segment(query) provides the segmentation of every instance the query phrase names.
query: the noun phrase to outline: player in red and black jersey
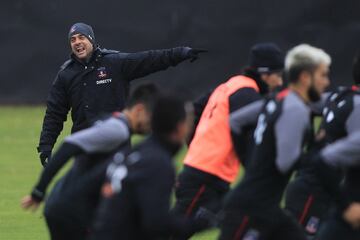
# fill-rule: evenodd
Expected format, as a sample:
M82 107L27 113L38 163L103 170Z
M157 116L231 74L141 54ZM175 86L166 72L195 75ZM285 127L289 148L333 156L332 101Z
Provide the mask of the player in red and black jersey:
M295 178L287 187L285 206L287 210L296 217L299 222L304 228L309 237L315 236L321 225L328 215L329 211L336 200L336 195L332 189L336 188L344 177L341 171L328 171L326 179L322 178L314 165L307 165L299 169ZM360 64L360 58L356 56L353 66L353 79L356 85L349 87L339 87L328 96L323 109L323 119L316 137L317 142L311 147L318 149L327 144L329 144L355 131L360 130L360 125L359 121L360 115L360 92L357 86L360 82L360 74L359 70Z
M255 148L243 180L229 195L225 204L224 217L221 228L220 240L248 239L305 240L306 236L301 228L292 217L288 216L279 206L284 191L292 173L298 163L304 144L311 133L310 118L311 111L308 103L319 100L321 94L329 84L328 73L331 59L323 50L304 44L294 48L289 51L285 60L285 69L290 84L288 89L267 100L262 108L254 134Z

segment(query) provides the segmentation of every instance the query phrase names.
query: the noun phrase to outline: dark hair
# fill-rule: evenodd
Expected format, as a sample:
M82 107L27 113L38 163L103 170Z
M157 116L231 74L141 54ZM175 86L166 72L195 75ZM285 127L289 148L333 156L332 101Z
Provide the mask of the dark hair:
M309 64L305 64L294 66L288 70L286 74L287 78L287 80L291 83L295 83L299 80L300 74L304 72L307 72L312 75L318 66L310 63Z
M154 84L150 83L152 84L144 84L137 87L131 94L127 101L126 100L125 108L130 108L137 104L141 103L144 104L147 110L151 111L154 105L160 94L159 88Z
M154 134L158 135L165 136L173 132L176 128L179 123L185 120L186 114L185 106L184 102L177 98L172 96L165 96L158 98L154 106L153 111L151 123L152 123L152 130Z
M360 51L358 51L355 56L353 61L352 72L353 79L355 83L356 84L360 84Z

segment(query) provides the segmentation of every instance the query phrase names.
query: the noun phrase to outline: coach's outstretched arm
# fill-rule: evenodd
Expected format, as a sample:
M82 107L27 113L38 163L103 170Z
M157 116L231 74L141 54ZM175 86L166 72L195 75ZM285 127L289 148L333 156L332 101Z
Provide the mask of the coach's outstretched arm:
M189 47L177 47L175 48L159 50L152 50L134 53L130 53L126 55L125 61L122 66L122 71L129 80L131 80L145 76L149 74L157 71L164 70L171 66L175 66L180 63L188 59L192 62L198 59L200 53L207 52L207 50L191 48Z

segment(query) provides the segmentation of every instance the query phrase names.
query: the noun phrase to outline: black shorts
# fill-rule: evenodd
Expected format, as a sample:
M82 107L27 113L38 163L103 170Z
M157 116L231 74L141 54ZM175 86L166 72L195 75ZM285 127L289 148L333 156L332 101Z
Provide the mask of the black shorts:
M214 218L216 218L216 214L220 211L225 194L229 191L229 183L225 182L213 175L211 175L193 168L185 166L184 170L179 176L175 192L176 198L176 202L174 207L172 211L176 214L188 217L194 217L198 212L200 208L206 209L208 211L214 214ZM188 239L191 235L188 236L180 239ZM214 223L218 220L214 219Z
M334 203L330 195L318 186L312 186L301 178L297 178L289 184L286 191L285 202L285 209L295 217L299 223L299 224L303 226L306 232L310 236L314 236L318 231L323 221L327 219L329 215L329 211L332 207Z
M272 209L268 209L265 211L260 211L260 209L248 211L246 208L242 207L241 209L226 209L224 212L224 218L221 224L221 233L219 239L222 240L243 240L247 239L256 240L306 240L305 234L300 225L289 215L279 208Z
M229 190L229 183L222 180L213 175L208 174L197 169L185 166L183 172L179 176L176 186L175 195L176 193L176 203L173 211L179 214L184 215L191 217L195 215L197 211L200 207L205 208L210 211L214 213L218 212L222 206L222 200L225 195Z
M45 216L48 228L50 234L51 240L83 240L87 239L89 233L87 229L77 225L76 223L65 221L60 218L49 216Z
M80 220L77 216L76 206L71 206L71 204L66 204L66 200L65 202L62 195L62 185L63 183L62 178L54 187L45 204L44 213L50 234L52 240L60 240L64 239L75 240L85 240L90 233L90 229L86 222Z
M320 229L316 239L319 240L337 240L341 239L348 240L359 240L360 238L360 229L356 230L355 230L348 224L343 220L340 214L336 213L333 213L330 218L326 221L324 223Z

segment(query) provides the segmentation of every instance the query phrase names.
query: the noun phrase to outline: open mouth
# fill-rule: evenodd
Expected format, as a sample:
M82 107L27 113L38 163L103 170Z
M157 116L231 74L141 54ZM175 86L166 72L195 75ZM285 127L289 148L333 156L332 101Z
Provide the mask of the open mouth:
M81 55L85 53L85 48L82 46L77 46L75 49L78 55Z

